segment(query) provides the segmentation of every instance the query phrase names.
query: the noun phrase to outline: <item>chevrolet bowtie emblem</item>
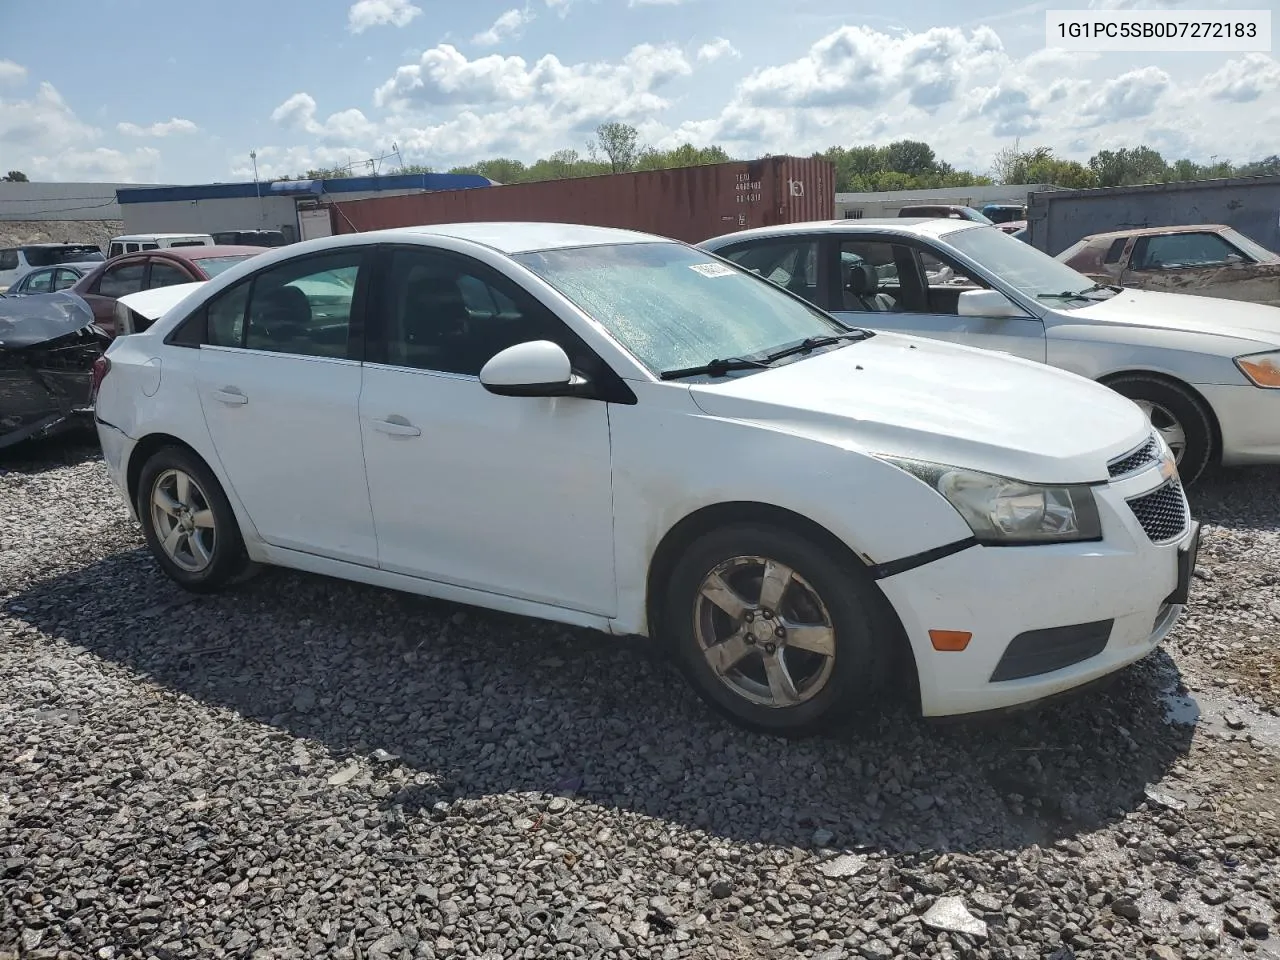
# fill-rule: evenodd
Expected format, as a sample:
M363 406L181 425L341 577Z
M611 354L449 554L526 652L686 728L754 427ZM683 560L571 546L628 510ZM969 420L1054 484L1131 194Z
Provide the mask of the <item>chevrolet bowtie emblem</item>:
M1176 476L1177 473L1176 462L1172 454L1167 454L1161 459L1160 466L1160 472L1163 479L1168 480Z

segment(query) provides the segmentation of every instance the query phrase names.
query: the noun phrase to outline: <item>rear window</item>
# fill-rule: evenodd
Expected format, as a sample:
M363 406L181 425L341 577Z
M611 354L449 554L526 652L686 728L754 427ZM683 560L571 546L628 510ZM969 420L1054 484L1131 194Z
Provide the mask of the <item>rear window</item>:
M179 241L175 241L169 244L170 247L182 247L205 246L206 244L199 240L181 240Z
M252 256L250 253L245 255L204 258L200 258L197 262L200 268L211 278L227 270Z
M64 245L47 247L43 246L22 248L28 264L34 267L50 266L76 262L99 262L105 259L101 251L94 245Z

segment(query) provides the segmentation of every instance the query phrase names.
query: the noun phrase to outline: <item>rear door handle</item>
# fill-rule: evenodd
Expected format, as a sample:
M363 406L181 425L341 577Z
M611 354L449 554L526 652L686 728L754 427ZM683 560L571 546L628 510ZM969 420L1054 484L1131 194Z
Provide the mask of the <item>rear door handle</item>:
M392 436L401 436L405 437L420 436L421 429L411 424L404 418L397 415L393 415L385 419L376 419L372 421L375 429Z
M214 391L214 397L221 402L230 405L241 405L248 403L248 398L238 388L232 387L225 387Z

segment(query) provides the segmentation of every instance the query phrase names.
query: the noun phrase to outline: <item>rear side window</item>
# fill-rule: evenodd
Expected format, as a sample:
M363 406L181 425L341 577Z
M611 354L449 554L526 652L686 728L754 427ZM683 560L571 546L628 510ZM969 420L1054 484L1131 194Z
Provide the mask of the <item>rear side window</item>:
M344 358L348 355L349 328L358 272L365 251L350 249L282 264L255 275L251 289L244 344L246 348L302 356Z
M19 265L18 252L16 248L0 249L0 270L10 270L17 269Z

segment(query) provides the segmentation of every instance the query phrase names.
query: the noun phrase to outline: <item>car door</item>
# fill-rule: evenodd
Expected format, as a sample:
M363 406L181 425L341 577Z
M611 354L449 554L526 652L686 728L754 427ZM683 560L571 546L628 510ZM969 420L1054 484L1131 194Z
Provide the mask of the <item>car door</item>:
M1029 314L1010 317L961 316L958 312L959 294L966 290L988 289L990 284L969 275L960 263L934 247L903 237L840 235L827 255L835 257L838 267L832 272L837 288L832 294L830 311L850 325L956 342L1042 362L1046 361L1046 341L1043 321Z
M489 394L477 377L484 363L502 349L526 341L549 339L561 344L579 369L599 361L556 315L500 272L469 257L428 246L386 247L371 326L370 353L363 368L360 421L381 568L388 571L604 616L616 613L608 403L581 398L512 398Z
M361 296L367 280L365 264L372 247L348 247L279 263L226 289L206 306L206 330L198 367L197 384L206 424L228 480L262 538L273 546L370 566L377 565L377 550L365 479L358 413L363 342Z
M81 296L88 302L94 313L95 322L108 332L114 332L114 314L115 302L118 298L142 290L145 280L147 265L146 258L134 257L107 266Z

